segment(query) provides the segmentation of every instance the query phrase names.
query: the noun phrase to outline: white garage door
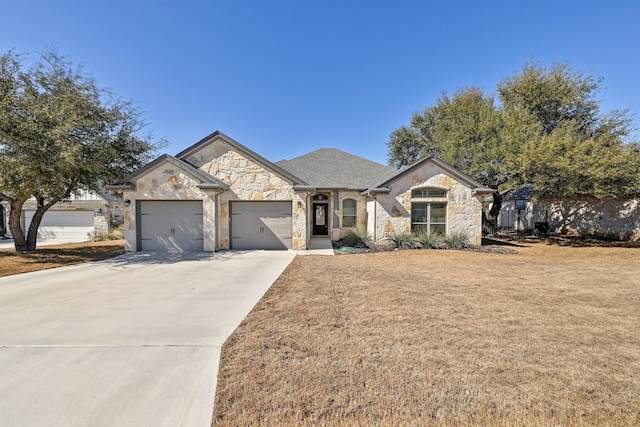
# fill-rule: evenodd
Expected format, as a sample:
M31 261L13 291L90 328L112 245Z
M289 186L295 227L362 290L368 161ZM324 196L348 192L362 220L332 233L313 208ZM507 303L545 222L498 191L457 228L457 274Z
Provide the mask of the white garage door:
M141 201L139 213L139 249L146 251L203 251L203 206L202 201Z
M290 249L292 245L292 206L291 201L285 202L231 202L231 249Z
M62 239L89 240L95 235L94 216L94 211L53 211L49 210L44 215L41 221L38 231L38 239L44 239L55 238ZM25 211L25 233L26 233L33 217L35 211Z

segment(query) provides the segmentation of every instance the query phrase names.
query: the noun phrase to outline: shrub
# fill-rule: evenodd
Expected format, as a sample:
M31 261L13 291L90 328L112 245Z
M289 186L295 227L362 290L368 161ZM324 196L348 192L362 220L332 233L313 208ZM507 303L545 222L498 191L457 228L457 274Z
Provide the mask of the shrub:
M361 231L354 227L349 229L345 236L338 242L338 247L368 248L372 241L372 235L365 231Z
M113 240L119 240L124 238L124 232L123 227L119 227L119 228L114 229L109 232L95 237L94 240L98 241Z
M455 250L466 249L470 247L469 238L466 233L462 232L453 232L444 236L444 243L451 249L457 249Z
M438 249L442 247L442 240L441 235L434 233L427 232L423 232L416 235L416 240L421 244L423 249Z
M415 249L420 247L420 244L416 238L414 234L403 232L399 233L396 233L386 238L393 244L394 248L403 249Z

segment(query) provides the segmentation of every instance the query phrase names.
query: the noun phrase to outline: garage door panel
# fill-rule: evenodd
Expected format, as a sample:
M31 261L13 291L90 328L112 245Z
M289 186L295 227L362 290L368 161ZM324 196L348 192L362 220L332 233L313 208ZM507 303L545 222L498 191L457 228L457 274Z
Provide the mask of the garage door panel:
M49 239L53 238L64 239L90 239L95 234L94 215L94 211L66 210L57 211L49 210L43 216L38 229L38 239ZM25 230L28 230L35 211L25 211Z
M231 202L232 217L231 230L231 249L260 249L283 250L292 248L292 210L290 201L280 202Z
M140 201L140 249L152 251L203 251L203 209L201 201Z

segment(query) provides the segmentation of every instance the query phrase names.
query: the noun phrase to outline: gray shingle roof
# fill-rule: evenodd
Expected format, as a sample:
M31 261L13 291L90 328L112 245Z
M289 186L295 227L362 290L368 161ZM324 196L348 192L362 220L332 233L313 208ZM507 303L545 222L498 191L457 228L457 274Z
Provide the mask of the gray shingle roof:
M278 166L303 180L310 185L320 188L344 188L358 190L364 190L372 187L377 183L397 173L397 169L374 162L355 155L331 148L323 148L289 160L282 160L274 163Z

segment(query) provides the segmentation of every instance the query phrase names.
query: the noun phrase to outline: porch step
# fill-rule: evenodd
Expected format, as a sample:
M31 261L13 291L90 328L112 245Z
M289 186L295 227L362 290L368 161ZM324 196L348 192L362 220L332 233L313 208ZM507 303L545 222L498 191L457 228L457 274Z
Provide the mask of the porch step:
M332 243L330 239L328 238L311 238L308 245L308 249L333 249Z

